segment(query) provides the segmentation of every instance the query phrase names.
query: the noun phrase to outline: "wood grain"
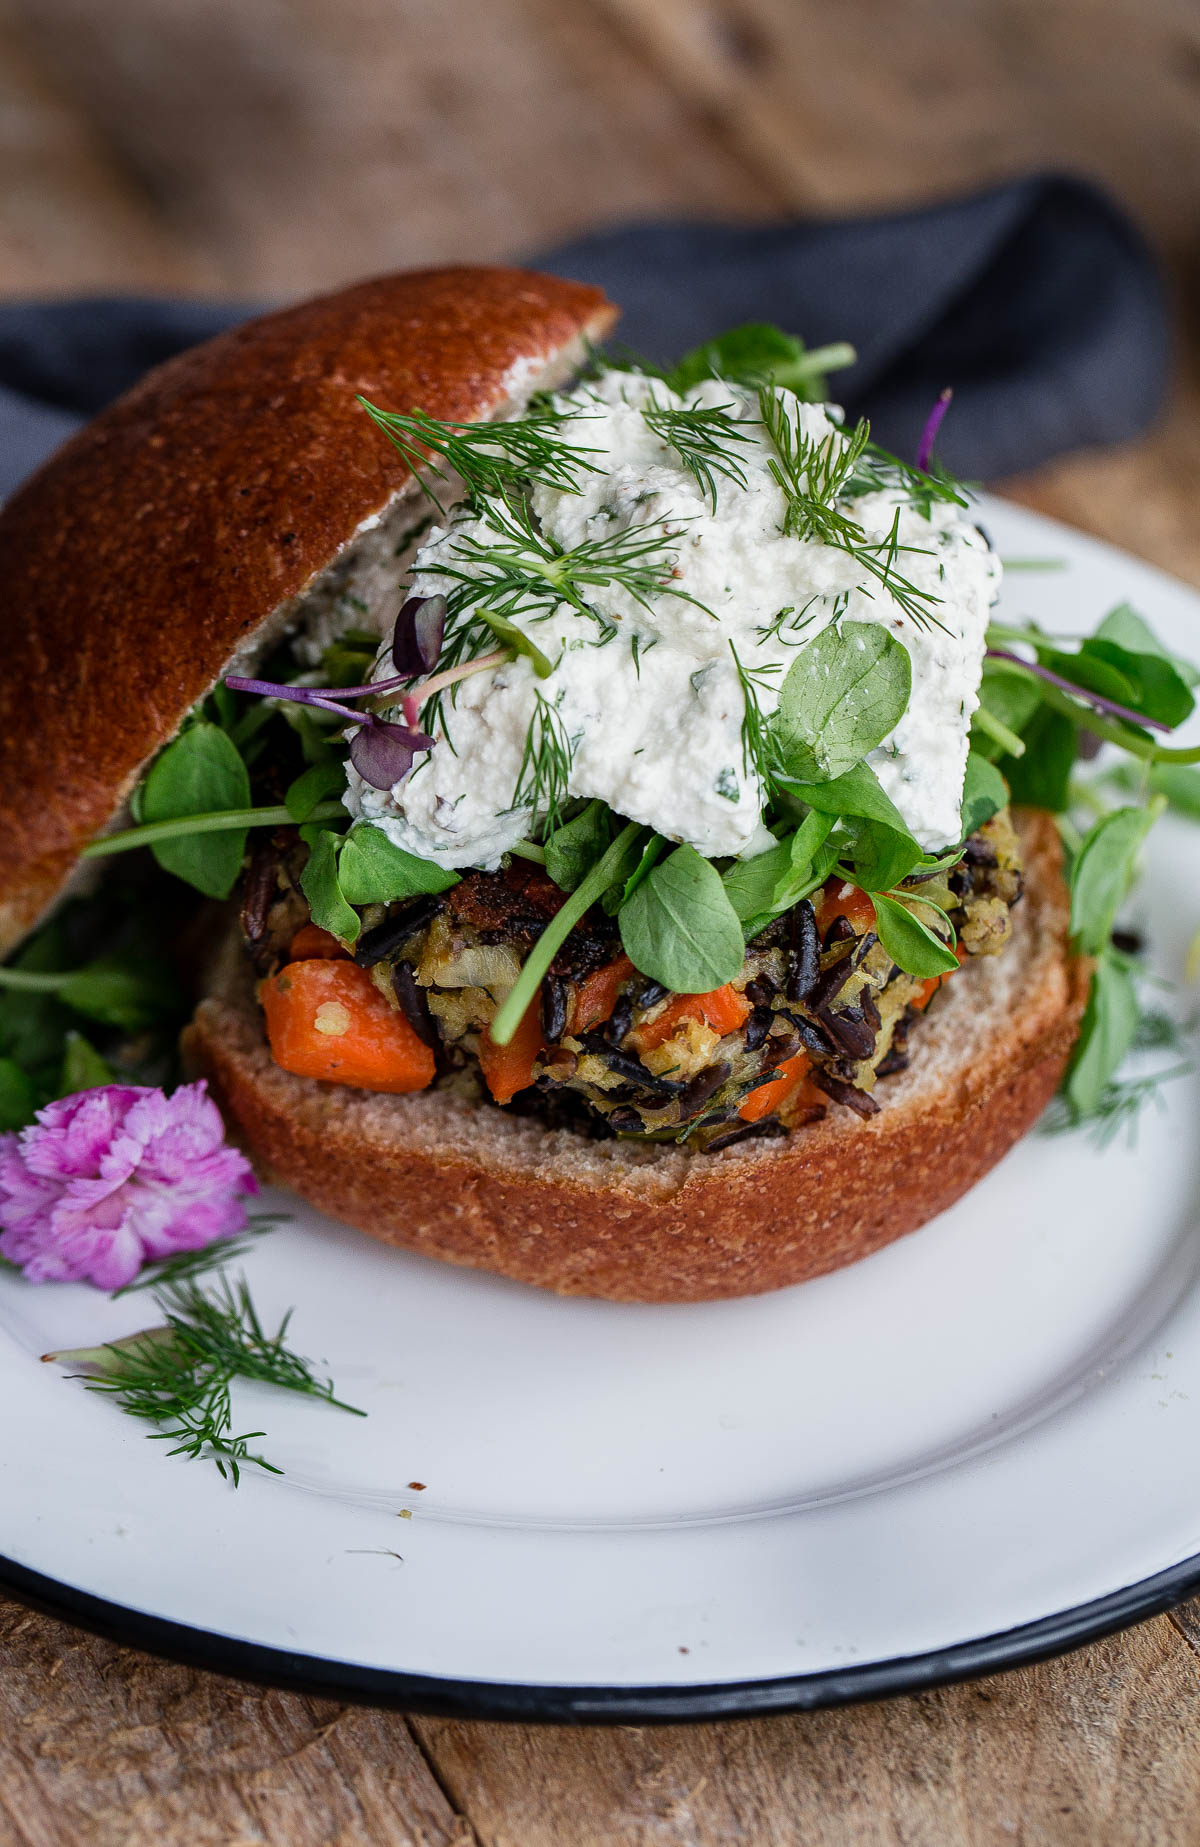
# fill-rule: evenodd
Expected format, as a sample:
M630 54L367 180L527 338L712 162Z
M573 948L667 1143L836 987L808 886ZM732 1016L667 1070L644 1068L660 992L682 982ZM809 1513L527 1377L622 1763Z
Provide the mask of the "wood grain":
M1200 1838L1200 1613L1193 1607L1061 1662L875 1706L717 1726L580 1730L413 1719L266 1691L152 1660L0 1603L0 1847L609 1847L961 1847L1095 1847L1186 1847Z
M210 279L203 256L186 248L111 159L91 124L60 95L38 62L29 56L6 13L0 10L0 289L5 293L56 292L83 284L96 287L203 288Z
M15 0L27 40L121 165L151 189L172 232L202 255L231 292L291 294L393 268L444 261L512 256L606 218L644 215L684 207L716 214L765 210L777 203L769 186L715 140L688 103L663 90L651 68L588 7L548 0L458 0L450 11L415 0L204 0L119 0L120 32L112 31L112 10L88 0Z
M0 1602L0 1847L258 1847L375 1847L467 1847L476 1837L445 1796L403 1718L270 1692L149 1659Z
M797 206L837 210L905 204L1050 163L1100 178L1129 204L1167 249L1190 249L1195 234L1194 189L1180 176L1196 172L1200 153L1200 15L1189 0L914 0L659 0L594 0L644 49L679 95L708 111L728 141Z

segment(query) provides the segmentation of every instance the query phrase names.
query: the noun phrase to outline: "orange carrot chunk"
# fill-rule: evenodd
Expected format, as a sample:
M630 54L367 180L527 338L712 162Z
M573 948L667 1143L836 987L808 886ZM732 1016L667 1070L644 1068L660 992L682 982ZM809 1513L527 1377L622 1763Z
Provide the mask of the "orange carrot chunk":
M294 1074L379 1092L404 1093L424 1089L435 1075L434 1052L421 1041L402 1013L392 1007L365 970L350 961L312 959L292 962L260 985L259 996L264 1009L272 1056L277 1064Z
M501 1104L507 1104L517 1092L531 1085L534 1080L535 1066L543 1048L543 1032L540 1014L540 996L535 995L509 1043L504 1046L496 1045L487 1029L480 1035L478 1051L479 1062L489 1089L495 1101Z
M755 1122L776 1110L788 1099L804 1080L811 1062L807 1053L801 1052L780 1066L778 1074L774 1079L753 1089L747 1096L739 1108L739 1115L744 1121Z
M309 921L296 933L290 945L289 956L291 962L322 958L331 959L349 959L349 953L343 944L332 934Z
M621 985L634 974L634 966L627 956L623 955L590 974L580 985L575 995L570 1021L570 1032L578 1034L610 1018L615 1007Z
M845 916L857 935L863 935L875 928L875 908L870 896L858 887L836 877L827 882L816 905L816 918L818 929L823 937L838 916Z
M910 1005L922 1012L928 1005L933 996L945 981L949 980L955 971L951 970L943 974L926 978L920 985ZM953 950L961 967L967 953L962 944L958 943Z
M654 1049L673 1036L685 1021L692 1019L703 1021L722 1037L736 1030L745 1022L752 1010L751 1005L738 990L728 984L706 994L680 995L667 1002L657 1018L637 1028L636 1041L642 1051Z

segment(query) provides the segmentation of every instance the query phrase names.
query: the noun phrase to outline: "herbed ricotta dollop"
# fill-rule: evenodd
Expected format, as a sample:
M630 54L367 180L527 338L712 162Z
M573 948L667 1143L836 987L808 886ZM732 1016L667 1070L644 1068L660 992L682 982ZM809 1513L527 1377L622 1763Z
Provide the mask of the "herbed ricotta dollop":
M376 790L349 770L346 806L382 828L395 845L451 868L490 867L529 832L533 811L517 798L530 730L543 699L570 754L568 795L602 799L616 812L711 857L752 855L772 844L763 822L764 791L743 746L746 673L765 717L797 652L831 623L885 623L912 657L912 693L905 715L868 760L917 841L929 852L957 843L970 720L978 701L988 611L998 592L999 563L967 512L935 500L928 517L890 486L844 504L870 541L886 544L899 511L897 571L936 600L922 625L850 552L784 533L787 498L769 469L773 453L754 395L713 379L678 396L658 380L617 370L555 400L570 415L561 433L598 471L580 474L577 494L538 485L530 498L540 530L566 548L637 529L662 540L670 575L640 599L618 583L586 588L587 616L566 602L506 612L554 667L540 680L525 655L465 680L442 700L434 748L391 790ZM650 405L725 407L748 437L729 449L745 482L716 475L716 507L674 450L648 423L642 410ZM438 565L480 577L484 569L463 553L502 542L487 504L482 512L461 511L430 531L415 559L412 595L442 595L449 586ZM844 443L835 407L803 403L783 392L788 415L808 438Z

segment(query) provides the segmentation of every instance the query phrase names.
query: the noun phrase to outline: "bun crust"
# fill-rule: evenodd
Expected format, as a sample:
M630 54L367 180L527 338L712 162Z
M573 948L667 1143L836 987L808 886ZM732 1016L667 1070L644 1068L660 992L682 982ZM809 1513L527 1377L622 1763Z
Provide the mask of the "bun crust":
M453 268L380 278L248 323L165 363L72 439L0 512L0 577L8 602L0 702L0 955L14 944L59 892L84 845L117 813L145 762L174 735L185 715L276 611L312 583L366 522L392 502L411 479L397 452L369 424L354 394L403 410L420 407L439 419L478 421L496 416L544 383L558 383L581 358L583 336L601 337L616 315L599 290L543 275L503 268Z
M879 1087L882 1110L866 1122L841 1110L785 1139L743 1143L713 1155L612 1141L594 1142L440 1092L389 1098L291 1076L272 1063L239 947L221 994L202 1003L184 1042L190 1064L207 1079L227 1118L264 1173L330 1213L387 1242L563 1293L639 1301L684 1302L752 1294L798 1283L855 1261L928 1221L980 1180L1038 1117L1061 1078L1087 995L1088 965L1068 952L1068 905L1057 833L1050 816L1028 812L1019 818L1026 869L1026 895L1014 914L1014 938L1002 956L969 962L940 994L912 1038L912 1064Z

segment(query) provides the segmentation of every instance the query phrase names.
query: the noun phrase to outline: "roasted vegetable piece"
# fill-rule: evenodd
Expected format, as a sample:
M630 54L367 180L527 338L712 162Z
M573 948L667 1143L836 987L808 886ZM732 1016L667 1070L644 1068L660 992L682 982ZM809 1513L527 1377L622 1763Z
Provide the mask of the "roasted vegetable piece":
M533 1083L536 1063L543 1049L543 1032L540 1010L540 996L535 996L512 1038L506 1046L497 1046L486 1029L480 1036L478 1052L479 1063L490 1092L496 1102L502 1104L510 1102L513 1096Z
M434 1052L421 1041L401 1012L392 1007L366 971L349 961L313 959L292 962L260 986L272 1054L280 1067L299 1075L381 1092L402 1093L425 1089L435 1076Z

